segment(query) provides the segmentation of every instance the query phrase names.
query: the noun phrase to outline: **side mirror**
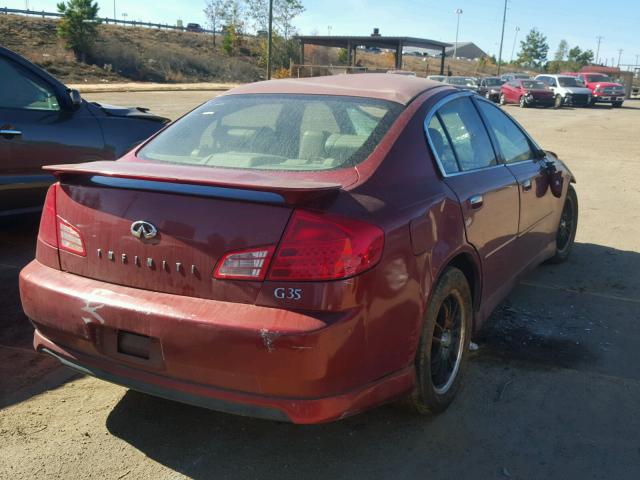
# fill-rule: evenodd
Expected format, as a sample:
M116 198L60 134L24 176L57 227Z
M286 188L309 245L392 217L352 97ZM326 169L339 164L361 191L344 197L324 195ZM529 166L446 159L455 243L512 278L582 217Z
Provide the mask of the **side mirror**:
M71 101L72 106L74 110L78 110L82 104L82 98L80 93L78 90L72 89L73 90L69 90L69 97Z

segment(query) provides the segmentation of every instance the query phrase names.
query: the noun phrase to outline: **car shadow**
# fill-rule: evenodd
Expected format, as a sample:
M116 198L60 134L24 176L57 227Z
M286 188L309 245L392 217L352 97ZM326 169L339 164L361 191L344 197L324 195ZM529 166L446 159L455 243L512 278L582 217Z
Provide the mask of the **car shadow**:
M608 353L599 349L596 342L606 339L607 332L589 338L591 320L600 321L600 312L596 310L593 317L583 317L580 309L593 310L592 301L622 302L617 308L621 321L635 322L634 311L640 299L640 254L592 244L577 243L568 262L558 265L542 265L529 275L494 313L480 336L480 350L472 356L464 388L451 409L436 417L419 417L391 406L384 406L335 423L313 426L301 426L229 415L173 402L130 391L123 396L108 416L106 424L108 431L163 465L192 478L276 478L389 477L399 468L407 479L419 474L421 466L448 478L452 470L451 458L477 455L472 465L492 468L482 464L483 455L460 440L469 435L479 438L505 420L512 426L529 420L518 417L519 405L510 415L494 407L512 381L526 383L527 375L557 375L553 372L605 370L611 365L602 359ZM636 339L616 352L622 362L635 357ZM569 391L568 396L584 394ZM609 309L609 303L599 307Z

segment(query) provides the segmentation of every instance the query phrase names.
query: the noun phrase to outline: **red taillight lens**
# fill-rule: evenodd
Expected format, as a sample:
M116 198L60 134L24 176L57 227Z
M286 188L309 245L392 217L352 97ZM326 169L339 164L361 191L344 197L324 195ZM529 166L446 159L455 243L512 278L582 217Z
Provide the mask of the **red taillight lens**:
M57 215L56 200L60 183L55 183L49 189L46 196L41 219L38 237L42 241L53 247L68 251L77 255L86 256L86 253L81 235L78 229Z
M384 234L381 229L373 225L359 221L332 215L302 211L296 211L290 221L273 260L268 277L269 280L289 281L294 280L331 280L349 277L362 272L374 266L381 259L384 242Z
M269 264L270 260L273 254L275 247L271 246L266 246L252 249L228 253L222 257L214 271L213 277L220 279L264 280Z
M59 185L60 184L56 183L49 187L46 196L40 223L40 226L38 236L40 240L58 249L57 224L56 198Z

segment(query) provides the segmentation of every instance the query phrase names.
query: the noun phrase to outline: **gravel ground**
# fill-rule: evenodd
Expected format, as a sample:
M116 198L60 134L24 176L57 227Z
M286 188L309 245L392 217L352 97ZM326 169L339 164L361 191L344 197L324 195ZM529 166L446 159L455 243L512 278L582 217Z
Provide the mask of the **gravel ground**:
M227 415L157 399L90 378L80 378L29 351L29 325L20 311L16 285L18 269L32 257L37 221L33 219L12 220L0 230L0 346L0 431L0 478L145 478L400 478L635 479L640 477L640 369L636 357L640 340L640 114L640 102L629 101L623 109L606 108L547 110L506 107L542 145L567 161L576 176L581 215L575 249L568 264L540 267L525 279L495 313L479 340L480 350L474 353L463 392L449 410L436 418L417 418L386 406L334 424L301 427ZM213 92L95 93L85 97L110 103L143 105L172 118L213 96Z

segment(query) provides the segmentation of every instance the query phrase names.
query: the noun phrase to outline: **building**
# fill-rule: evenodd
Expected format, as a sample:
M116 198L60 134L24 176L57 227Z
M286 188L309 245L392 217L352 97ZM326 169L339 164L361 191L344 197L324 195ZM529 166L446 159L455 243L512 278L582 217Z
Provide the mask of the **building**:
M457 42L456 57L475 60L484 57L488 57L487 53L485 52L472 42ZM454 48L455 42L452 42L452 46L445 49L445 55L448 57L452 57L454 52Z

